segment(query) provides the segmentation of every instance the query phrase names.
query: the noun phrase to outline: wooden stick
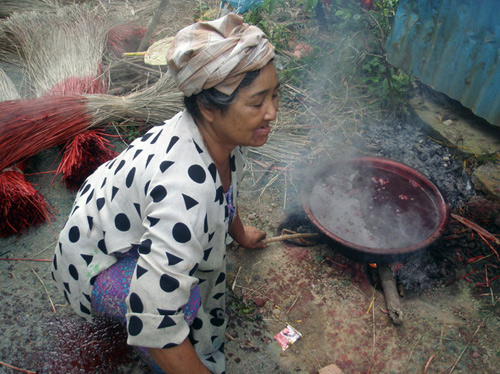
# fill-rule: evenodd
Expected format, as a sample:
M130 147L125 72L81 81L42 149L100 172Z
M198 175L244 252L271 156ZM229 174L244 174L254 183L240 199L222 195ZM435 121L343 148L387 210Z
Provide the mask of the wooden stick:
M169 2L169 0L161 0L161 1L156 11L153 16L146 32L146 33L141 41L139 46L137 52L141 52L145 50L153 33L153 32L157 25L167 6Z
M292 304L289 308L285 314L288 315L292 308L294 307L300 296L300 293L295 299Z
M235 285L236 287L236 282L241 270L242 266L240 266L233 282L231 289L231 291L234 291Z
M458 363L461 359L468 348L474 339L476 335L480 329L483 325L487 317L485 317L478 326L473 335L461 353L457 359L454 363L449 372L449 374L451 374L454 370Z
M267 244L269 243L286 240L292 239L305 238L310 238L317 237L320 235L317 233L299 233L295 234L287 234L265 239L262 241Z
M485 238L482 234L478 232L478 234L481 238L488 246L496 256L499 261L500 259L498 252L493 248L493 247Z
M498 245L500 245L500 239L483 228L476 224L460 216L453 213L451 213L451 216L456 220L475 231L489 240L492 241Z
M0 365L6 366L7 367L16 371L19 371L25 373L32 374L36 374L36 372L31 371L19 368L5 363L0 361Z
M0 260L7 261L29 261L46 262L52 262L52 260L48 259L34 259L28 258L24 259L20 258L0 258Z
M54 313L56 313L56 310L54 305L51 299L50 294L49 294L47 289L43 281L39 276L35 270L33 268L32 270L37 277L39 279L43 286L48 297L50 303L52 307Z
M399 295L396 286L394 277L390 268L386 265L378 265L378 270L382 286L387 308L391 319L394 325L401 325L404 319L403 316L403 312L400 305Z
M252 187L254 187L258 185L261 180L272 168L275 164L275 162L273 162L265 168L263 172L258 178L255 182Z

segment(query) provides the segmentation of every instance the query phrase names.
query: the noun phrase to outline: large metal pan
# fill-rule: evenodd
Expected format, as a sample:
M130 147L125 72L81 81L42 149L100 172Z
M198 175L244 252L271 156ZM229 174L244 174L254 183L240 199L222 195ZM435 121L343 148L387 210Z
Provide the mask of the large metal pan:
M389 263L403 260L408 256L426 248L437 240L445 230L449 216L449 208L439 190L426 176L406 165L389 159L374 157L365 157L326 163L310 176L302 191L302 201L307 216L318 229L333 241L343 254L357 261L373 263Z

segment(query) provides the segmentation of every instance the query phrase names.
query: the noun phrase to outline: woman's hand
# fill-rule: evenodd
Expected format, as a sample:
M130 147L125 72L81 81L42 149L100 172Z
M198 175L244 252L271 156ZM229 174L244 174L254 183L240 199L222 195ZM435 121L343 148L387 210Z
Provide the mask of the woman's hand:
M266 238L266 234L267 233L252 226L242 224L239 214L236 214L233 220L233 223L229 231L232 238L242 246L251 249L264 248L268 245L262 240Z
M243 239L237 243L241 244L240 245L250 249L265 248L267 244L262 240L266 238L266 232L260 230L255 227L247 225L243 225L243 229L245 234Z
M186 338L183 343L175 347L165 349L153 348L147 348L148 352L164 372L171 374L209 374L211 373L203 364L196 353L188 338Z

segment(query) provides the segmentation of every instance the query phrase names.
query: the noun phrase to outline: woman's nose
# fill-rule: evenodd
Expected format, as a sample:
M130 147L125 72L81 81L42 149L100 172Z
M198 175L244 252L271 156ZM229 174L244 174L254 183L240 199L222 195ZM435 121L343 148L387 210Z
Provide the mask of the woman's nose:
M278 109L278 105L277 101L273 100L270 100L269 104L266 107L265 120L270 121L274 121L276 118L277 113Z

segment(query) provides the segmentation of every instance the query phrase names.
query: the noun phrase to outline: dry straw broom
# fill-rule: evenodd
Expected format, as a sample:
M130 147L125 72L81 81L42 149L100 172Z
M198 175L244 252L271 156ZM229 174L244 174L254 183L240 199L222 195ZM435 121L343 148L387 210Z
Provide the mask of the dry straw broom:
M21 12L37 10L53 10L57 7L62 5L65 1L49 0L0 0L0 17L6 17L16 12Z
M62 180L70 190L77 190L81 185L86 177L96 170L103 163L117 156L117 152L109 148L113 147L102 130L97 129L95 130L89 130L77 135L76 137L68 142L65 147L64 156L56 172L63 174ZM83 164L81 160L87 160Z
M32 226L37 226L50 220L52 216L43 197L26 179L21 168L18 165L9 169L4 169L0 174L0 237L4 238L13 235L22 233Z
M20 95L19 94L16 87L10 78L4 71L5 70L0 69L0 102L8 100L13 100L20 99Z
M63 144L95 126L106 124L112 121L128 120L151 125L157 124L171 117L183 107L183 96L176 88L174 81L165 73L157 83L147 88L122 97L107 95L86 95L56 96L0 102L0 170L4 170L0 175L0 222L0 237L23 232L27 227L45 222L50 216L42 199L27 198L27 190L36 195L35 191L18 171L5 171L6 168L54 146ZM33 205L30 209L20 207ZM75 183L70 180L65 182L70 184ZM14 172L18 178L14 180Z
M116 22L105 18L99 17L96 11L83 6L73 5L58 8L53 12L32 11L14 14L0 24L0 40L6 50L16 50L15 58L12 54L5 53L3 59L9 62L21 62L27 76L33 92L33 96L40 97L48 94L52 95L78 93L101 93L106 92L106 82L103 78L100 70L107 39L107 33Z
M114 121L129 120L150 125L158 124L171 117L183 108L183 95L177 90L175 82L165 73L154 85L144 89L125 96L116 96L101 94L46 97L23 100L13 100L0 103L0 145L0 170L54 146L64 144L78 134L93 127Z
M84 8L74 6L53 8L51 12L37 11L28 11L13 14L1 24L3 39L17 55L13 60L19 61L27 77L32 91L31 95L42 97L88 92L105 93L105 82L101 79L100 64L108 30L103 27L104 23ZM16 233L20 233L32 225L37 225L49 219L49 214L43 198L24 177L20 168L10 170L4 168L11 167L11 163L2 162L0 181L1 187L0 198L3 202L1 235L6 236ZM17 160L11 160L15 163L37 153L33 151L33 144L25 144L20 141L20 134L12 133L12 128L8 128L9 121L24 121L23 113L37 108L30 106L31 100L25 101L17 100L2 102L7 111L8 121L1 121L1 145L16 146ZM57 134L47 132L45 126L45 117L52 114L41 111L36 120L41 126L35 135L42 142L50 138L57 138ZM70 123L66 123L57 131L65 131ZM5 54L7 61L13 55ZM23 131L37 131L33 128Z
M7 237L14 234L19 234L26 230L32 226L37 226L51 219L51 214L43 197L26 179L23 173L25 164L21 163L10 168L0 171L0 237ZM2 69L0 69L0 101L12 99L19 97L16 87ZM2 132L3 127L0 122L0 135Z
M106 47L108 32L116 25L110 19L99 17L95 11L87 7L73 5L64 7L55 7L52 12L33 11L14 14L3 24L3 30L9 36L12 43L16 45L17 56L22 63L29 79L35 97L40 97L103 93L107 93L107 83L101 71L102 60ZM101 138L101 132L91 132L87 134L79 134L66 146L61 163L57 171L61 173L66 184L72 188L87 177L95 169L98 162L106 161L115 153L106 148L106 141ZM102 150L102 154L71 148L89 145L95 151ZM70 121L62 126L65 128L72 125ZM115 45L118 37L114 32ZM76 154L86 157L72 157Z

